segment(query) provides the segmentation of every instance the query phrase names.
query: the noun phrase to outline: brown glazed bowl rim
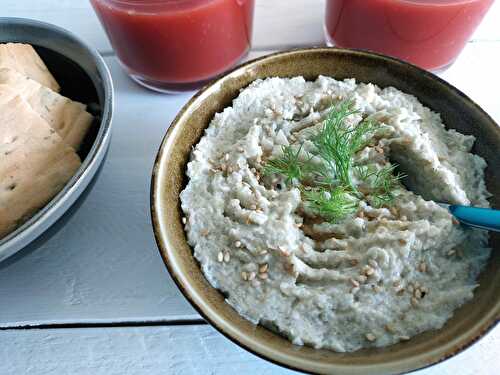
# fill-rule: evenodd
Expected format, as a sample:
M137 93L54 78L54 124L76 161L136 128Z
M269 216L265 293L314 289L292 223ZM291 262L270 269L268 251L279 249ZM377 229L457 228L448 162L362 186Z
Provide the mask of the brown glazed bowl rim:
M154 164L151 183L151 215L154 234L160 254L172 278L184 296L203 318L221 333L239 346L264 359L290 369L315 373L327 373L359 375L364 374L389 374L410 372L432 366L456 355L476 342L496 326L500 319L500 298L496 301L494 310L465 334L450 342L444 342L439 347L419 353L413 357L396 359L390 362L377 362L372 365L349 363L322 362L317 360L298 358L267 345L263 340L253 339L245 334L244 329L239 328L237 324L219 314L206 303L202 294L198 293L190 282L191 275L184 274L179 268L176 250L171 246L163 218L167 209L161 205L165 195L162 191L162 182L169 173L165 166L168 152L173 144L174 132L179 131L192 109L201 107L205 98L215 90L221 90L226 80L252 70L252 67L262 65L281 58L307 54L336 54L365 57L375 60L381 64L401 64L408 69L437 82L467 102L487 121L496 124L492 118L465 94L442 79L427 71L400 60L373 52L329 47L315 47L289 50L266 55L241 64L218 79L202 88L186 103L177 115L168 129L163 139ZM342 353L330 352L337 356L348 357L352 353ZM367 349L367 356L372 349ZM396 344L388 348L403 344Z

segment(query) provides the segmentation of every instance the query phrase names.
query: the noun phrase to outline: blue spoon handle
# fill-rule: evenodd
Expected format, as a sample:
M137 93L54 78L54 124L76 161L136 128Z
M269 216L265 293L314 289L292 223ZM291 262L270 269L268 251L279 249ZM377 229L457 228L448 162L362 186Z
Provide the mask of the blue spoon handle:
M500 210L485 208L474 207L457 205L450 205L449 210L456 219L465 224L470 226L488 230L496 231L500 231Z

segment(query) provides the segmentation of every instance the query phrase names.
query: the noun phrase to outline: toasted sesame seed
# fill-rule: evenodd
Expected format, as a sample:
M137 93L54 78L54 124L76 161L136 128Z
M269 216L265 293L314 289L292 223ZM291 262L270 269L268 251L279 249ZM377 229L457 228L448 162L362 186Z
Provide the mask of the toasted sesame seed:
M249 280L248 279L248 275L247 272L243 271L241 274L242 279L245 281Z
M378 262L377 264L376 260L372 259L371 258L368 262L369 265L375 268L378 268Z
M268 273L259 273L258 276L259 279L264 280L268 279Z
M208 236L209 232L209 230L207 229L202 229L200 233L201 235L205 237Z
M352 266L354 266L358 265L359 261L358 259L352 259L349 261Z
M414 307L417 307L418 305L418 300L414 297L412 297L410 301L411 301L411 305Z
M359 287L360 283L359 285L359 282L352 278L350 278L349 281L354 287Z
M376 336L375 335L371 333L367 333L365 336L368 341L372 342L376 340Z
M235 241L234 245L236 248L240 248L242 244L241 241Z
M406 245L407 243L408 242L404 239L399 239L398 242L402 245Z
M222 263L224 259L224 254L221 252L219 252L217 256L217 258L218 262Z
M254 272L250 272L248 275L248 281L251 281L255 279L256 275L256 273Z
M288 257L290 256L290 252L284 248L283 247L279 247L280 252L282 256Z
M390 333L394 333L395 331L395 327L391 324L386 324L384 327L386 331Z
M398 338L402 341L406 341L410 340L410 337L408 336L401 336Z
M364 271L364 273L366 276L370 276L374 274L375 273L374 269L368 266L367 266Z
M182 217L182 223L185 224L187 223L187 218L186 217Z
M419 265L419 271L423 273L425 273L427 270L427 264L425 262L421 262Z
M360 275L355 279L361 283L365 283L367 281L367 277L364 275Z
M226 264L227 263L230 261L230 253L226 251L224 255L223 260Z

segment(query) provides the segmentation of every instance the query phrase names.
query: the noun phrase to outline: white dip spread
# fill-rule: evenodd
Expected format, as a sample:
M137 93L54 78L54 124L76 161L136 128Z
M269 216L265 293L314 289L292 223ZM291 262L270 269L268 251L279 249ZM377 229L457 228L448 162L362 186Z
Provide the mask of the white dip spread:
M467 229L457 224L449 213L435 202L488 206L483 173L486 163L482 158L470 153L475 138L445 128L438 114L425 107L414 97L391 87L382 89L372 84L357 84L353 78L341 81L321 76L313 83L296 76L291 79L273 78L255 81L234 100L232 106L217 114L194 150L187 171L189 181L181 196L189 242L208 282L226 294L228 303L247 319L280 332L296 344L347 352L366 347L391 345L424 331L441 328L457 308L472 298L477 276L485 265L490 254L487 231ZM354 155L355 163L377 169L389 162L396 163L407 176L395 191L393 200L384 206L371 204L369 188L351 214L337 221L329 221L314 213L303 201L304 192L282 175L262 173L267 161L282 156L284 146L290 145L309 158L313 154L311 138L320 128L331 107L348 97L359 112L348 117L351 127L366 118L377 123L372 139ZM353 175L352 179L363 192L360 180Z

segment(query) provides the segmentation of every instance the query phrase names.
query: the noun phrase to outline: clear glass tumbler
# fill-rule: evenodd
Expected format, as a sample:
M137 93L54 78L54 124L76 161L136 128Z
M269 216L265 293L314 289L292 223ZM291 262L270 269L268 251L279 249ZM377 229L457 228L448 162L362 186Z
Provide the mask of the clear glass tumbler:
M326 0L325 27L325 35L328 44L343 47L363 49L378 52L399 58L429 70L441 70L453 63L474 31L477 27L492 4L494 0Z
M132 79L142 85L154 90L164 92L175 92L195 89L235 65L250 50L253 20L254 0L90 0L122 65Z

